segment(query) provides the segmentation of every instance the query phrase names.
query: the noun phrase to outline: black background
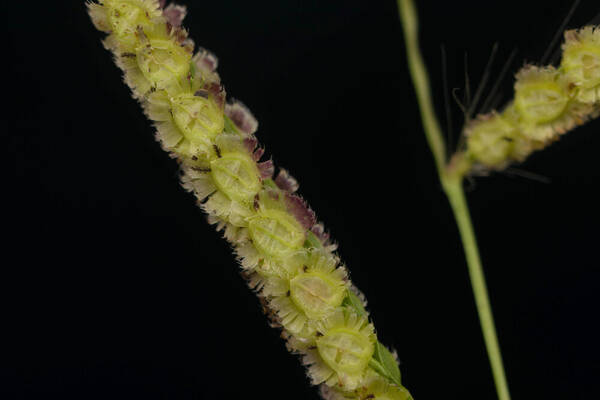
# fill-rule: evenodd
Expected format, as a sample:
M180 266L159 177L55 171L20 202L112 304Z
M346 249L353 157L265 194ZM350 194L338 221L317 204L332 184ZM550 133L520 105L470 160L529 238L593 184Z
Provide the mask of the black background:
M2 2L4 104L2 123L2 251L0 319L0 397L4 399L317 399L297 359L287 353L277 330L269 328L254 295L244 285L227 244L206 223L192 196L179 187L176 163L160 150L149 124L129 94L80 1ZM220 58L219 72L230 95L245 102L260 120L258 135L277 165L286 166L301 183L301 191L334 236L355 283L365 292L381 341L398 349L404 382L417 399L492 399L496 398L458 235L423 136L407 68L395 1L354 0L198 1L187 1L190 12L185 22L197 44L213 50ZM598 255L600 122L596 121L571 133L518 167L551 180L547 183L503 173L470 182L468 196L479 241L513 399L599 399ZM419 0L423 47L438 105L442 105L440 43L446 43L450 86L463 87L463 52L468 52L470 79L475 87L494 41L501 44L493 78L513 48L520 50L510 75L527 60L539 60L568 9L569 2L539 0L451 1ZM594 1L583 1L569 27L583 26L600 11ZM501 86L507 99L511 96L511 75ZM457 132L460 112L454 111Z

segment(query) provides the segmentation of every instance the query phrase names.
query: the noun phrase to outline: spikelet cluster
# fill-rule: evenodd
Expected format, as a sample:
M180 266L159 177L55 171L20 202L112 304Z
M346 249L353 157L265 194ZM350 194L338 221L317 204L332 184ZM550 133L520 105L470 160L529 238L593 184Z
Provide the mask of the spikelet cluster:
M194 194L208 218L232 245L251 288L255 290L272 325L281 328L289 350L300 355L308 370L312 384L322 385L322 396L331 399L409 399L411 395L400 385L400 374L395 357L377 341L374 328L364 307L364 299L351 283L322 224L318 223L314 213L297 194L298 182L281 168L276 176L272 160L262 160L264 152L254 134L259 124L241 102L228 102L218 74L216 57L202 48L194 52L194 45L181 25L186 12L184 7L155 0L101 0L87 5L95 27L108 34L103 43L124 73L124 80L156 129L156 137L164 149L180 163L183 186Z
M600 114L600 30L593 26L587 26L577 30L569 30L564 33L565 40L562 46L562 57L559 67L526 65L516 74L514 99L501 110L479 115L466 123L463 132L466 138L466 149L455 156L452 163L463 173L504 169L510 163L523 161L534 151L538 150L559 139L560 136Z

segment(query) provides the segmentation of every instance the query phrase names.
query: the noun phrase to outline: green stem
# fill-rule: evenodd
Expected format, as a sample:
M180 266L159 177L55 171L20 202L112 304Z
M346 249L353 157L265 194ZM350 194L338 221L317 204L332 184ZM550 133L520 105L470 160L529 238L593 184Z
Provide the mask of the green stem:
M433 154L438 173L441 177L444 173L445 167L445 145L440 127L434 112L434 107L432 102L429 81L424 62L419 48L418 37L418 20L415 8L412 0L398 0L400 16L404 32L408 63L419 105L420 112L425 134L430 148Z
M483 270L467 204L462 185L462 178L453 178L445 177L442 181L444 189L452 208L456 222L458 226L464 250L469 272L471 284L475 299L481 327L495 383L497 393L499 400L510 400L510 395L506 378L500 349L498 341Z
M463 175L461 171L451 171L446 167L445 146L441 130L434 111L428 77L419 47L418 38L418 20L415 8L412 0L397 0L404 33L409 68L417 97L426 138L433 154L439 177L452 208L462 241L482 330L499 400L510 400L510 396L504 370L502 358L498 341L481 262L466 200L462 186Z

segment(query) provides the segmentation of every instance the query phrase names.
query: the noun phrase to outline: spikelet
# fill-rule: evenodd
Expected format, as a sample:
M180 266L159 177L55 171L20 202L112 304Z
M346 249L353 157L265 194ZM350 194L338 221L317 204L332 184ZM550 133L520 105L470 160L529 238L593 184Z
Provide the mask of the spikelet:
M600 100L598 91L600 87L600 31L595 26L588 26L578 30L569 30L565 32L565 42L562 47L563 52L562 56L561 67L567 80L573 84L578 89L576 96L577 100L583 103L594 104Z
M281 169L273 180L275 168L272 160L262 160L264 152L254 135L258 127L257 120L240 101L225 102L226 95L217 72L218 59L203 48L193 54L193 43L181 25L186 12L185 7L154 0L101 0L99 4L89 2L88 10L95 26L108 35L102 44L113 53L117 66L123 70L125 81L156 129L156 138L165 150L180 164L182 186L194 194L200 207L207 213L209 222L231 243L250 287L256 291L272 326L280 328L290 350L302 355L312 383L334 385L338 394L354 396L363 388L384 397L402 390L397 366L390 353L378 343L366 311L364 298L350 282L324 227L301 197L296 194L299 184L286 170ZM377 372L369 368L370 363L379 366Z
M495 111L488 114L480 115L465 128L465 134L467 138L468 149L473 158L478 162L490 168L501 169L508 163L510 155L514 146L514 141L518 133L518 127Z
M336 386L347 391L353 391L365 382L369 363L374 353L376 339L373 326L363 317L352 311L337 308L333 315L319 323L314 337L309 340L292 340L288 342L291 349L303 355L303 363L309 367L309 375L314 385L324 383L329 386Z
M524 66L516 76L514 104L507 108L514 107L514 112L507 114L512 116L518 125L523 136L532 140L549 142L555 139L560 135L574 128L585 120L585 116L591 113L592 107L573 100L573 92L569 90L570 86L564 75L560 73L553 67L540 68L533 66Z
M159 19L163 17L158 1L132 0L101 0L99 4L93 3L88 3L88 11L93 23L98 30L108 33L119 38L115 43L129 43L130 36L135 35L138 26L145 28L152 28L153 20Z
M290 273L285 279L274 275L266 278L262 293L269 298L270 307L276 312L282 326L292 334L307 339L315 335L317 327L316 323L327 319L340 307L347 293L348 286L347 279L347 273L344 267L338 267L339 259L323 249L302 249L291 261L287 269Z
M184 92L171 96L164 89L152 93L148 96L146 106L146 113L155 123L159 139L165 150L176 154L176 156L188 159L188 163L192 164L200 158L209 160L215 156L213 142L216 136L224 130L224 121L222 112L214 100L206 93L200 90L193 93Z
M372 370L368 370L362 386L351 392L337 390L336 388L325 385L321 385L321 395L326 400L408 400L412 400L412 396L405 388L394 385L392 385Z

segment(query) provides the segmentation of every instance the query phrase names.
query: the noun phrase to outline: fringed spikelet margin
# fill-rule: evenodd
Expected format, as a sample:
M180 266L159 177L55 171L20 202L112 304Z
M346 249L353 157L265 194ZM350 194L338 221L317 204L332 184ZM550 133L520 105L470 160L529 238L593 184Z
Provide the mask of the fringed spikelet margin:
M318 223L314 213L297 193L298 182L283 168L273 180L274 166L272 160L262 160L264 152L254 135L259 125L248 109L238 101L226 103L224 90L216 71L218 59L208 51L200 48L194 55L194 45L181 25L186 13L185 7L154 0L100 0L99 3L88 3L88 11L96 28L108 34L102 44L113 53L116 65L124 71L124 80L156 129L156 137L164 149L181 165L183 187L194 193L201 208L208 214L208 218L232 245L251 288L255 289L273 326L281 327L289 349L300 355L307 366L311 382L323 385L321 392L327 399L411 399L401 384L398 365L394 355L377 341L373 325L365 308L364 297L351 283L322 224Z
M463 146L452 158L448 167L452 171L459 174L484 174L494 170L502 170L512 163L524 161L532 152L542 149L560 138L563 134L600 115L600 30L594 26L587 26L577 30L569 30L565 32L562 48L562 58L559 67L526 65L517 72L514 87L515 92L514 99L498 111L494 110L467 120L462 132L466 139Z

